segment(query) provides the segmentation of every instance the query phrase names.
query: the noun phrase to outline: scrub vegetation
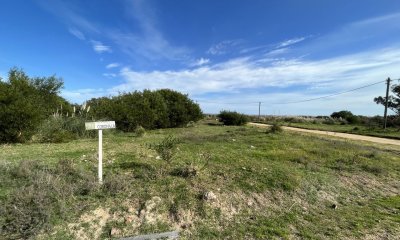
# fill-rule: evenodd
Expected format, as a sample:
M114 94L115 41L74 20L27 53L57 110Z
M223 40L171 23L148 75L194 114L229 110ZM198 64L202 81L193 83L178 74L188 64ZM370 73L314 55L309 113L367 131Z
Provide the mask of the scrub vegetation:
M400 139L400 116L396 115L388 116L387 130L383 129L383 117L376 116L374 117L357 116L348 111L341 111L339 112L335 112L330 116L320 116L316 117L308 116L273 116L257 118L258 117L253 117L253 121L270 124L279 124L284 126L288 126L300 128L317 130L338 132L349 133L361 135L372 136L395 139Z
M1 238L7 239L24 238L49 239L108 239L174 230L179 230L183 239L256 239L291 238L310 239L333 238L338 239L395 238L400 235L400 184L400 151L393 147L276 130L268 130L244 126L223 126L213 119L192 123L189 127L146 130L146 134L126 133L115 131L104 131L104 184L97 184L97 140L92 138L77 139L67 143L51 144L5 144L0 146L0 210Z

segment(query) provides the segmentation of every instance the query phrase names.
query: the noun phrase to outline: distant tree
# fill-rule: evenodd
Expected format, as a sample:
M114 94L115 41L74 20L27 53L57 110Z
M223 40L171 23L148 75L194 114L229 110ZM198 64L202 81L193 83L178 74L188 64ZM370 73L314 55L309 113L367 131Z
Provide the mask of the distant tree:
M333 112L331 115L332 118L340 118L345 120L349 123L354 124L359 123L360 120L359 117L358 117L349 111L343 110L338 112Z
M391 90L393 94L394 95L389 95L388 100L388 108L395 112L398 115L400 115L400 84L398 84L392 86ZM379 96L379 97L374 98L375 103L384 105L385 107L386 97Z
M62 80L55 77L56 76L37 78L31 78L25 74L22 70L13 67L9 72L7 81L0 82L0 142L23 142L29 140L42 121L47 118L59 108L61 112L62 105L67 109L69 104L66 100L58 96L59 92L63 85Z
M239 113L234 111L228 111L224 110L220 112L217 117L218 117L221 122L223 122L224 125L234 125L238 126L245 125L249 120L248 116Z

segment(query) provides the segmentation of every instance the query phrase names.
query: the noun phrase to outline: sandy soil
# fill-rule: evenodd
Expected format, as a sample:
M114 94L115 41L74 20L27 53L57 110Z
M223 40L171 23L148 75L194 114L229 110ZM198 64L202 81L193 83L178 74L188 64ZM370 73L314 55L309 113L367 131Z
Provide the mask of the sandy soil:
M324 135L337 137L349 139L354 140L368 141L370 142L383 144L387 144L400 146L400 140L389 139L376 137L358 135L354 134L342 133L326 131L314 130L303 129L291 127L282 126L283 129L293 131L308 133ZM271 125L256 123L249 123L249 125L260 127L270 127Z

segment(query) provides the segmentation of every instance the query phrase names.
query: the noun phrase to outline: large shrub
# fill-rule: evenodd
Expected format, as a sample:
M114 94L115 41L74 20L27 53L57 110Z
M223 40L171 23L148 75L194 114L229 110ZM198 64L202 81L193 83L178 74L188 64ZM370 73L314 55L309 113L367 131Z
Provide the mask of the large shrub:
M62 81L54 76L45 78L30 78L21 70L12 68L9 72L8 79L4 82L0 82L0 142L23 142L29 140L34 133L41 122L54 112L58 107L61 110L62 106L66 112L70 106L67 101L60 97L58 94L63 85Z
M195 121L200 120L203 116L202 112L198 104L194 103L188 96L173 90L167 89L162 89L155 92L162 96L167 107L168 121L168 127L177 127L184 126L191 121Z
M225 125L235 125L240 126L245 124L249 121L247 116L243 114L238 113L234 111L230 111L222 110L218 115L219 120Z
M90 116L96 119L115 120L118 129L125 131L134 131L139 126L149 129L163 128L184 126L191 121L196 121L202 118L202 113L199 106L189 99L188 96L172 90L163 89L155 91L145 90L143 92L135 91L136 92L122 94L118 96L110 98L102 97L104 98L91 99L88 103L93 109Z
M352 124L356 124L360 122L360 120L358 116L354 115L349 111L348 111L342 110L344 111L334 112L331 115L332 118L340 118L345 120L349 123Z

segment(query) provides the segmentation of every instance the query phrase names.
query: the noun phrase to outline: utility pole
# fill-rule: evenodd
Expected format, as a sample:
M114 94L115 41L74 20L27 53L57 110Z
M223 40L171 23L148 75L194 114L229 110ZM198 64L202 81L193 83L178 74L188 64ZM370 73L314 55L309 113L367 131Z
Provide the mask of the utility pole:
M259 102L259 107L258 116L258 120L260 123L260 112L261 102Z
M390 83L391 79L389 77L386 81L387 86L386 93L385 105L384 116L384 130L386 130L387 122L387 115L388 101L389 93Z

